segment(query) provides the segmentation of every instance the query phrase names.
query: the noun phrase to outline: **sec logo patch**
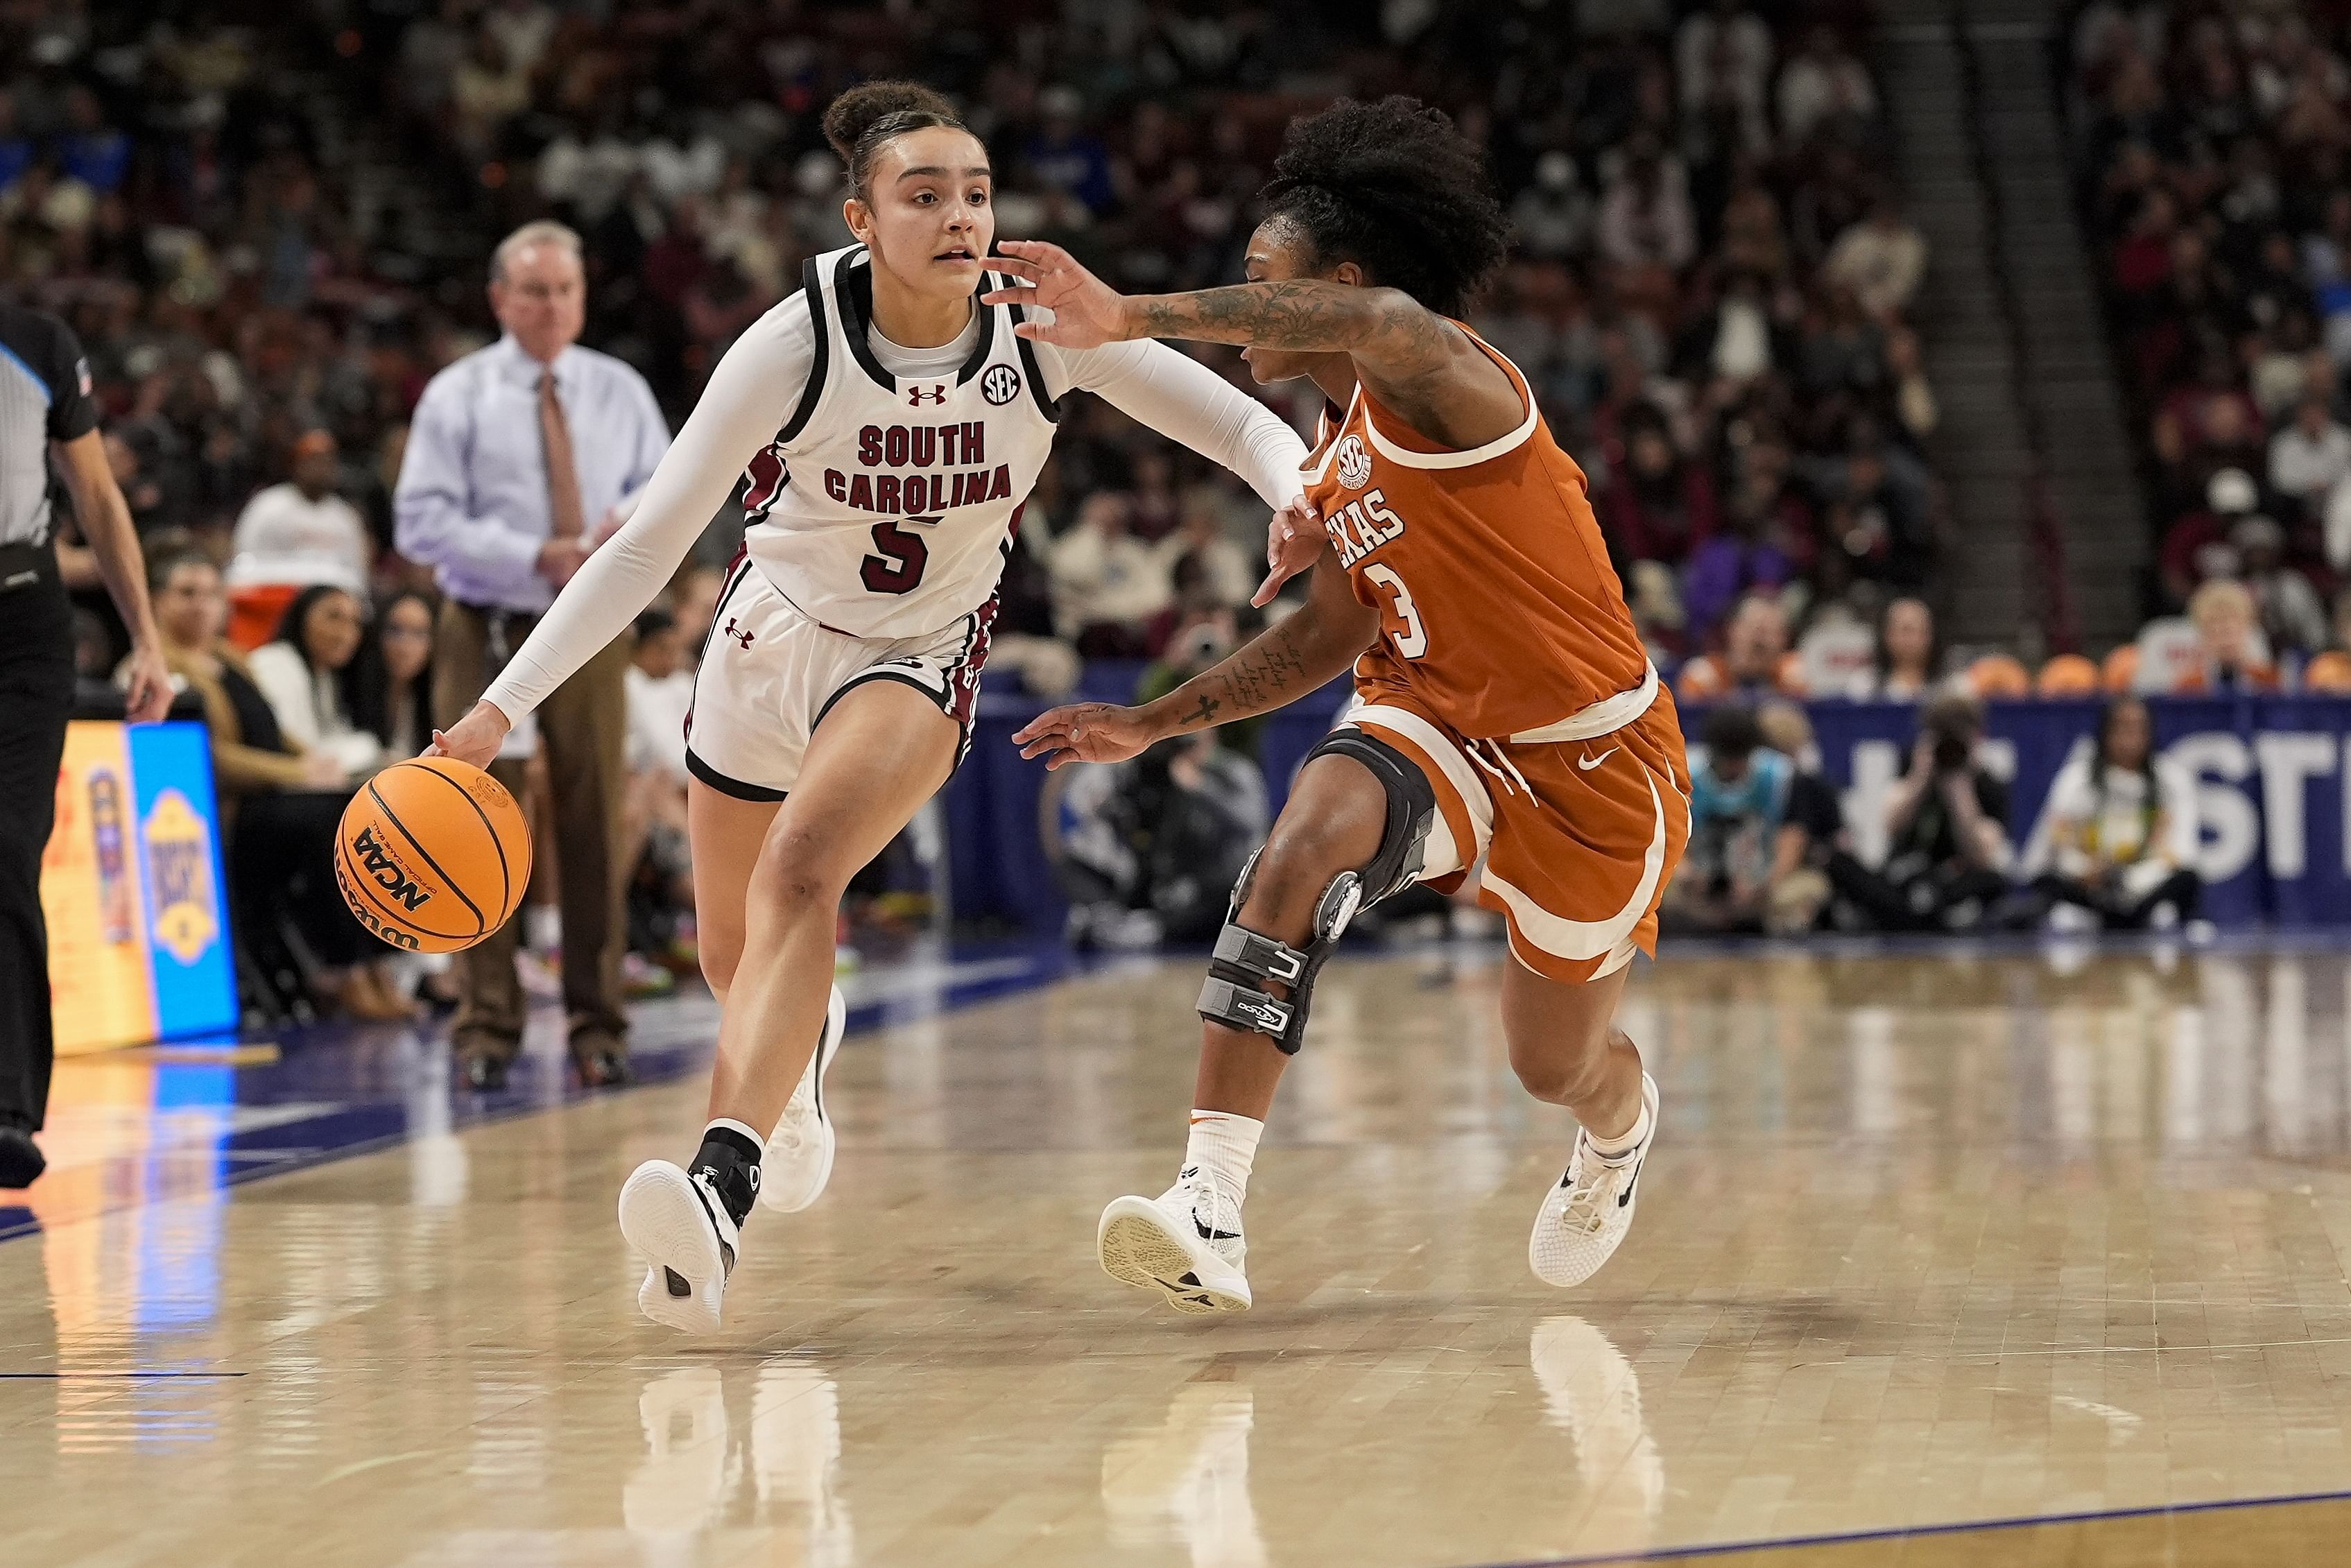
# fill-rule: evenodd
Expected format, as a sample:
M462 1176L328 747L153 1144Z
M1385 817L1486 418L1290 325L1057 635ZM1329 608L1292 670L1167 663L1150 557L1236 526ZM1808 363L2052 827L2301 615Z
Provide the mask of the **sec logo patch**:
M1372 475L1372 461L1361 438L1353 433L1340 438L1335 454L1337 476L1343 486L1350 489L1358 489L1367 483Z
M981 389L984 398L990 405L1000 406L1007 404L1019 395L1022 385L1020 374L1010 366L999 363L989 368L981 377Z

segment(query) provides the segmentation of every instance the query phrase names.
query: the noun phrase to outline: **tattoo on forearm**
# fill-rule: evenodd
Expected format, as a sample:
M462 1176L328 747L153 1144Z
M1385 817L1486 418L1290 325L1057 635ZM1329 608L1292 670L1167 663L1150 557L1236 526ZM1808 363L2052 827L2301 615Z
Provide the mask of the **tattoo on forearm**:
M1249 344L1295 350L1344 351L1376 350L1384 358L1440 361L1450 348L1445 322L1418 306L1398 308L1394 293L1312 279L1239 285L1175 295L1146 297L1135 301L1139 319L1147 336Z
M1181 716L1178 723L1186 730L1214 724L1221 713L1228 722L1283 706L1312 688L1311 673L1287 622L1270 629L1230 657L1225 664L1197 678L1196 687L1187 695L1196 698L1196 706Z

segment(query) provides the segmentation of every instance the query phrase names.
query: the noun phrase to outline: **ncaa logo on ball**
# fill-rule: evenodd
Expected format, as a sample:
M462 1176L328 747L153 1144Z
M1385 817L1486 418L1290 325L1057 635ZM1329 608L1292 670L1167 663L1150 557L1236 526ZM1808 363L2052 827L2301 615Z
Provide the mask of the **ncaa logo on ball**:
M1372 461L1361 438L1357 434L1350 434L1341 437L1336 449L1336 474L1343 486L1351 489L1360 489L1368 482L1372 473Z
M362 828L350 847L365 873L411 914L433 898L430 891L422 887L375 835L371 825Z
M990 405L1002 406L1011 402L1020 392L1021 381L1019 373L1008 365L998 364L989 368L981 378L980 385L983 396Z

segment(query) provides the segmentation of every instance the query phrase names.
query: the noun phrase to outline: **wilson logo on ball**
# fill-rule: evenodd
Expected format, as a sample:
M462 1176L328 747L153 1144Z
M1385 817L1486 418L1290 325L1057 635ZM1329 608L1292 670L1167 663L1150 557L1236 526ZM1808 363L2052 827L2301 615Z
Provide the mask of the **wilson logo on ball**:
M362 827L351 846L364 871L371 878L413 914L434 896L411 878L375 837L371 826Z

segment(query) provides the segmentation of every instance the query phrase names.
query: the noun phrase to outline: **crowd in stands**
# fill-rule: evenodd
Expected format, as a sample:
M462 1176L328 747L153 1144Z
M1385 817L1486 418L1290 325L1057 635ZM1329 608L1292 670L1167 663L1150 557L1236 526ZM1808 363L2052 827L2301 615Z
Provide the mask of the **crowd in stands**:
M265 27L92 0L0 21L0 275L13 292L64 313L87 346L114 467L152 553L187 588L181 653L220 739L256 754L234 784L241 810L277 790L333 792L420 743L412 629L432 617L428 578L392 550L391 500L413 405L430 375L495 331L480 296L489 246L524 219L555 216L586 236L590 342L640 368L674 425L736 333L797 287L803 259L842 242L842 173L817 129L831 94L866 76L912 74L952 93L992 149L999 232L1055 239L1125 288L1183 288L1236 278L1258 189L1289 117L1341 93L1418 92L1484 146L1518 230L1513 259L1472 323L1526 370L1553 428L1587 470L1603 532L1646 638L1687 699L1765 701L1796 695L1926 699L1949 676L1980 695L2090 695L2192 663L2212 685L2276 679L2278 653L2342 642L2351 602L2325 599L2327 548L2351 554L2351 438L2331 403L2335 240L2351 248L2351 201L2305 197L2293 159L2335 155L2318 89L2344 74L2314 33L2084 20L2080 82L2102 213L2116 214L2116 283L2204 306L2147 312L2151 445L2176 474L2174 522L2204 529L2172 587L2197 613L2158 661L1947 665L1931 607L1943 502L1926 455L1938 413L1909 316L1928 257L1890 182L1880 90L1857 54L1865 8L1814 0L1585 0L1545 10L1404 5L1257 10L1078 5L1007 14L965 0L893 7L311 0ZM997 689L1059 696L1089 660L1129 660L1161 689L1249 635L1263 510L1223 473L1077 397L1005 573ZM631 686L637 946L657 953L692 936L675 716L739 517L730 509L640 629ZM1180 933L1217 899L1149 869L1213 864L1197 834L1254 837L1266 808L1245 728L1100 784L1103 902ZM1829 887L1814 912L1864 907L1808 795L1813 835L1789 869ZM404 1006L370 956L304 955L361 1005ZM2237 60L2238 132L2168 96ZM81 636L93 672L121 652L96 594ZM1303 428L1314 414L1302 383L1267 394ZM1731 879L1708 891L1744 921L1756 908ZM1236 355L1204 347L1201 360L1250 388ZM68 540L67 570L89 585L94 565Z
M2308 5L2130 5L2097 0L2073 14L2065 82L2081 203L2101 273L2126 399L2140 434L2152 569L2145 587L2149 626L2107 671L2111 685L2151 691L2351 687L2351 409L2341 371L2351 357L2351 72L2340 8Z

